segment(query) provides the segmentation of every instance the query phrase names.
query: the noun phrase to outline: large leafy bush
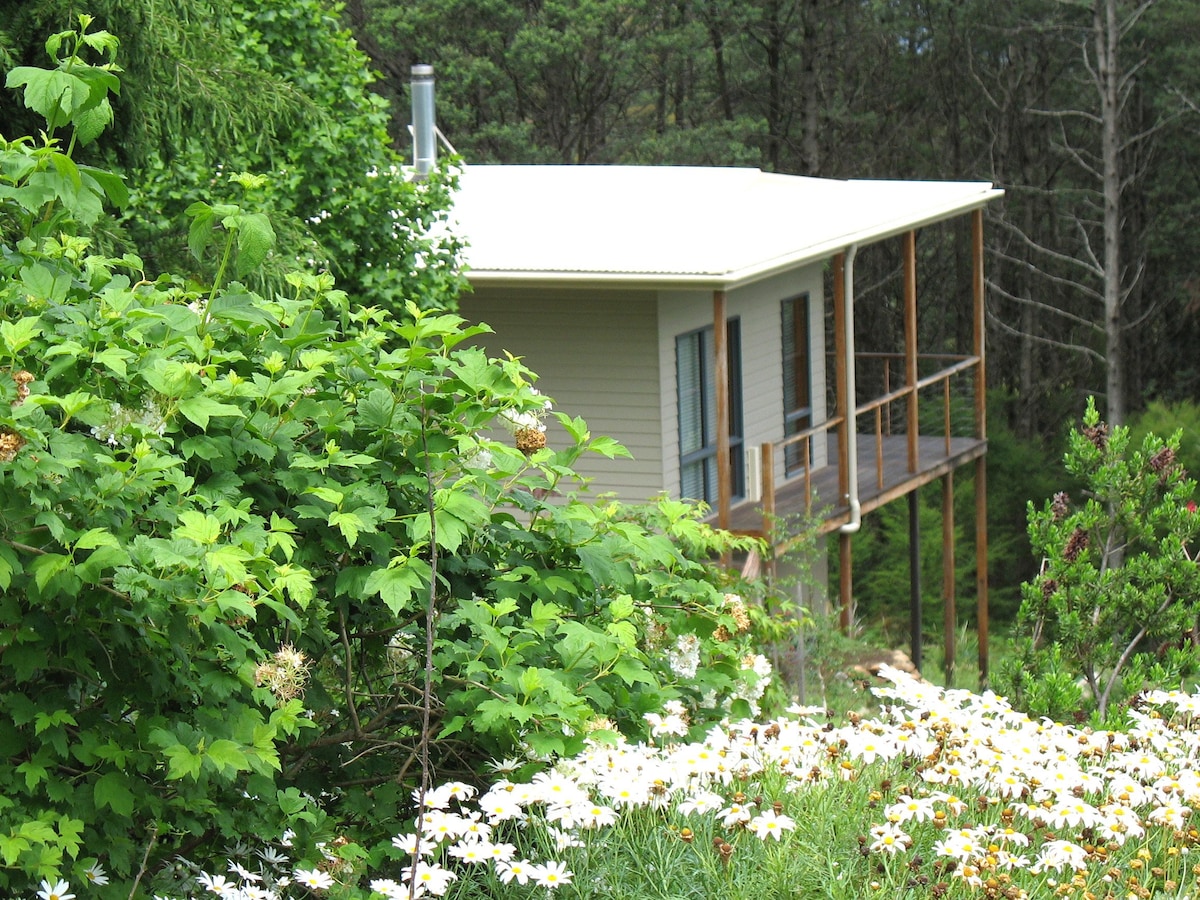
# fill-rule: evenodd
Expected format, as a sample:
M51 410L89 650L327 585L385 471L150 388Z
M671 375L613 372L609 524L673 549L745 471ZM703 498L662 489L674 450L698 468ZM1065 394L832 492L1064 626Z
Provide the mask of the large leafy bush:
M275 234L267 217L224 196L190 206L189 247L197 259L215 259L215 284L146 272L139 258L97 255L87 232L125 192L119 178L75 164L70 153L117 85L112 35L78 32L64 32L49 43L54 69L24 68L8 79L60 131L0 143L0 712L11 725L0 732L0 888L24 888L33 879L80 871L102 850L120 896L178 852L202 861L242 835L297 831L296 841L369 836L402 812L423 768L468 773L489 756L530 758L578 750L589 728L640 730L667 699L682 700L696 727L727 710L745 714L764 688L764 669L749 653L756 631L726 576L707 561L752 546L704 526L697 508L664 499L644 509L574 497L580 454L624 452L568 415L549 415L530 373L513 359L491 360L468 340L481 329L433 311L453 276L431 257L404 310L352 305L328 275L293 271L283 292L263 297L236 281L270 254ZM545 418L554 429L550 447L512 446L508 426L539 427ZM242 174L217 188L252 195L261 179Z

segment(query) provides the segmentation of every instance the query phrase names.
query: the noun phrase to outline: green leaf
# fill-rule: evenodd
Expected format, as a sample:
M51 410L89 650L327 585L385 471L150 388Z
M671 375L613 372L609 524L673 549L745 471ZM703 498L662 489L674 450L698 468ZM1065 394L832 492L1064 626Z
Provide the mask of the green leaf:
M120 176L108 171L85 165L79 165L79 170L85 181L90 178L115 207L123 207L127 205L130 197L128 188Z
M92 549L103 546L108 547L119 547L119 541L112 533L105 529L96 527L89 529L76 540L74 546L76 550Z
M349 545L353 547L356 543L360 532L368 529L369 525L354 512L333 511L328 518L328 524L339 529Z
M7 545L0 544L0 590L7 591L11 585L13 575L20 569L20 560Z
M14 321L8 320L0 322L0 341L2 341L5 355L12 357L25 349L42 330L40 318L34 317L24 317ZM40 267L27 267L21 271L23 278L26 271L35 268L48 274L45 269Z
M107 368L121 379L125 379L127 375L127 366L129 362L136 360L135 354L123 348L117 347L109 347L94 356L94 360Z
M312 575L307 569L294 567L288 564L277 566L275 572L274 587L287 593L296 604L303 608L315 597L315 589Z
M251 767L247 755L237 743L223 738L212 743L205 752L206 757L216 765L219 771L232 773L240 771L248 771Z
M528 626L537 632L544 633L550 625L562 621L562 608L555 604L545 602L536 598L531 605Z
M231 416L244 419L244 413L239 407L229 404L222 403L204 395L199 395L179 402L178 409L183 415L203 430L207 430L208 425L211 417Z
M609 605L608 611L612 618L617 621L628 618L634 613L634 603L632 599L629 595L618 595Z
M60 554L47 553L36 558L29 567L34 576L39 591L45 591L47 584L58 574L71 565L71 558Z
M198 260L202 260L204 251L212 239L214 225L216 218L215 210L208 204L201 201L197 201L189 206L184 213L193 219L189 227L188 240L188 247L193 256Z
M41 783L47 779L48 775L47 769L43 766L33 761L27 761L16 767L16 771L24 776L25 783L28 790L32 791Z
M658 683L652 672L641 662L628 656L621 656L613 666L613 670L621 679L624 683L630 686L640 683L656 687Z
M633 573L628 563L618 562L607 548L602 546L583 546L578 548L577 553L584 570L592 577L594 584L598 587L620 585L632 585Z
M61 303L67 298L71 284L69 273L52 271L48 266L39 263L25 266L20 271L21 283L33 298L52 303Z
M335 507L339 507L342 503L345 497L345 490L323 486L314 486L306 489L304 493L310 493L329 503Z
M232 223L236 223L237 235L237 252L235 268L240 277L260 265L275 244L276 236L268 217L261 213L252 213L224 219L225 227L230 227Z
M114 771L106 774L97 781L94 788L94 802L97 809L107 807L120 816L128 817L132 815L134 800L134 796L128 785L128 778L124 773Z
M109 31L102 29L94 31L85 31L79 36L84 44L101 54L110 55L115 53L119 45L119 39Z
M123 547L109 546L104 546L97 549L76 565L75 574L82 581L89 584L99 584L103 573L129 564L131 559L129 554Z
M35 726L35 735L40 735L49 729L67 725L77 726L77 720L66 710L56 710L50 714L40 711L36 714L34 722Z
M260 326L270 329L276 325L277 320L270 312L259 305L261 301L252 294L240 292L227 292L213 299L208 306L208 314L213 319L243 326Z
M541 677L540 672L537 668L530 667L525 669L521 674L518 682L518 686L521 693L528 697L532 696L543 689L544 685Z
M218 546L209 551L204 558L204 568L211 576L222 575L230 586L245 583L249 578L249 574L246 564L252 558L250 554L238 547L230 546ZM246 603L249 611L253 612L253 607Z
M524 725L536 716L536 710L529 707L522 706L509 699L492 698L484 701L478 705L476 712L475 725L478 730L488 731L499 728L501 730L510 722Z
M85 104L91 95L91 88L86 81L63 71L24 66L11 69L6 79L6 86L11 88L24 87L23 97L25 105L45 118L51 128L63 125L74 111Z
M631 650L636 649L637 643L637 631L634 625L628 621L610 622L606 628L607 633L618 639L623 647L627 650Z
M78 143L83 146L95 140L114 120L113 110L108 99L104 98L95 106L77 113L74 118L74 122Z
M389 391L382 389L375 389L358 402L356 410L358 418L364 426L373 431L385 431L391 428L396 409L395 399Z
M632 459L632 455L628 449L613 438L606 436L596 436L587 445L587 449L605 456L611 459L620 457Z
M399 565L375 570L367 579L364 590L367 595L378 595L394 614L398 614L409 606L414 592L424 588L425 580L411 559L407 559Z
M204 546L212 545L220 538L222 527L220 521L214 517L195 510L188 510L179 514L180 525L173 531L173 537L179 539L190 539Z
M29 841L22 837L0 834L0 855L6 867L15 867L17 862L24 853L28 852L31 848Z
M180 780L188 776L194 780L199 778L203 764L203 756L192 751L182 744L175 744L164 749L164 754L167 758L168 764L168 771L167 776L169 780Z

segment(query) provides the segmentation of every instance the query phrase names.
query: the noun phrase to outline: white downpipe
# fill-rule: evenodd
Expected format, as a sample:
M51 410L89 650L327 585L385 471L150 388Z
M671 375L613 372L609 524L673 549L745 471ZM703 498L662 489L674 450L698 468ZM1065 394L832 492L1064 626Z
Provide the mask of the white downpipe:
M846 330L845 354L847 405L847 420L844 426L847 430L847 479L848 491L847 495L850 517L849 521L838 529L841 534L853 534L861 528L861 505L859 495L857 459L857 443L856 396L854 328L854 262L858 247L856 243L848 249L844 265L844 326Z

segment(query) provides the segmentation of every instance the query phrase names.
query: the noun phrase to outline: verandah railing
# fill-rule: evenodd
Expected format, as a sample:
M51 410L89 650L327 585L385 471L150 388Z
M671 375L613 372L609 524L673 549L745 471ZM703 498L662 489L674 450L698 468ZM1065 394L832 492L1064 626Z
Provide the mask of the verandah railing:
M917 358L921 367L940 366L912 383L891 389L894 361L906 365L903 354L857 353L855 362L880 364L875 383L883 386L884 393L854 407L853 423L859 437L872 439L878 490L885 488L884 438L907 437L907 469L910 474L920 470L920 435L944 437L944 456L951 457L954 436L980 436L976 424L980 422L978 380L980 373L981 357L973 355L923 354ZM839 497L847 492L847 465L858 465L858 460L849 460L845 418L838 414L780 441L761 445L763 535L771 535L777 518L778 492L775 459L790 458L789 474L782 480L785 486L803 480L804 516L813 516L813 472L829 465L838 467ZM813 454L814 442L823 436L827 449L831 432L836 439L836 452ZM928 403L920 400L935 393L939 402L930 416ZM858 429L862 418L870 417L871 425L868 431Z

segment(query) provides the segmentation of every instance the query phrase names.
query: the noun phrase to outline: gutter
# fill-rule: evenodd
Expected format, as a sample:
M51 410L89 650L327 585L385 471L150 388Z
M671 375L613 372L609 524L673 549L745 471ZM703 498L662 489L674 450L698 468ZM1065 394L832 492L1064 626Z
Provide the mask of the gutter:
M861 527L861 504L859 494L857 456L856 387L855 371L854 322L854 263L858 248L856 243L850 246L847 252L844 267L844 326L847 332L845 346L847 409L845 426L847 430L847 496L850 515L849 521L838 529L841 534L855 534Z

